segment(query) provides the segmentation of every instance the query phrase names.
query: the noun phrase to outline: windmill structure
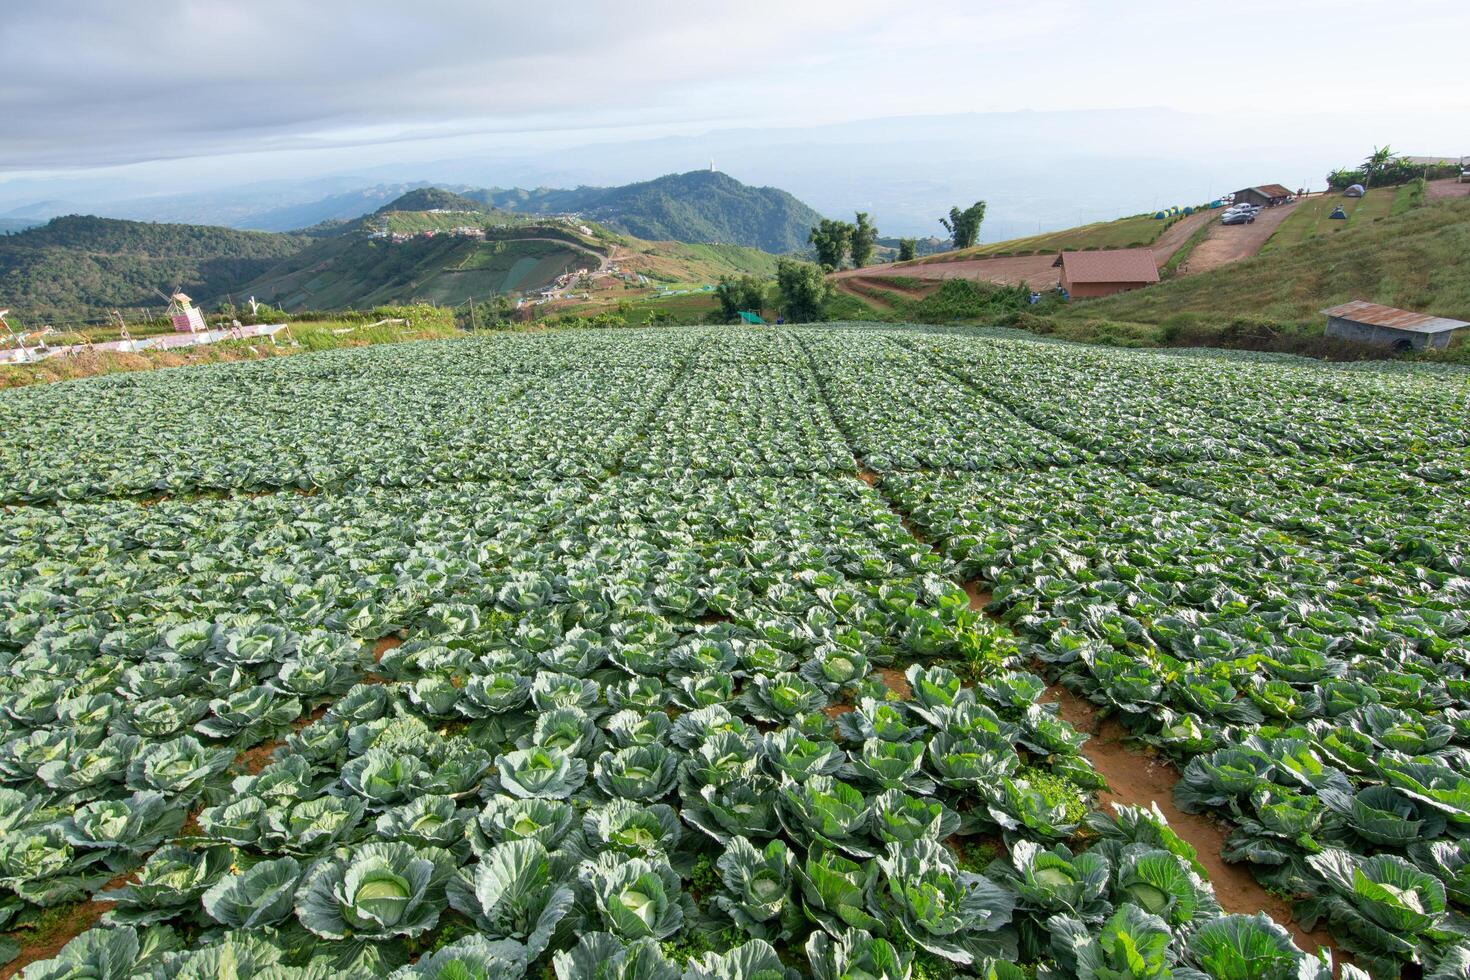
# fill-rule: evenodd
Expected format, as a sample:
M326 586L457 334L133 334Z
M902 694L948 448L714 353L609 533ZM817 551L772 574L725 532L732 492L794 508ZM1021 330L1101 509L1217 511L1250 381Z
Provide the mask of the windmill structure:
M176 332L196 333L207 330L202 311L193 305L191 298L176 285L170 294L163 294L160 290L158 294L168 301L167 314Z

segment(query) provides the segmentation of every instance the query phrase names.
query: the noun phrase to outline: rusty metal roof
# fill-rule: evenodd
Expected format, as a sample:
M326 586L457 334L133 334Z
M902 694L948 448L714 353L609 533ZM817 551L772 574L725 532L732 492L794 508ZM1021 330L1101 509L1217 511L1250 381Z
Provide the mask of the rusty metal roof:
M1284 197L1289 197L1293 193L1289 189L1278 183L1274 184L1260 185L1253 188L1269 198Z
M1468 322L1452 319L1411 312L1363 301L1353 301L1338 306L1320 311L1326 315L1368 325L1420 333L1439 333L1470 326Z
M1157 263L1152 249L1142 248L1083 252L1063 252L1053 265L1062 267L1065 278L1074 283L1159 282Z

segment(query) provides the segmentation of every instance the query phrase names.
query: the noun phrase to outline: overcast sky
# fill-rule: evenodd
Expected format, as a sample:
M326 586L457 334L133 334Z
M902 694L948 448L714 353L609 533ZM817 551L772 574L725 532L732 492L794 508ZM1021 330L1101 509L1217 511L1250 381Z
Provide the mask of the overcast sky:
M1470 22L1463 0L1426 0L1397 6L1351 0L1192 2L1044 0L783 0L512 3L482 0L8 0L0 17L0 173L43 172L179 157L388 144L500 134L509 143L529 147L744 124L789 125L912 113L1157 107L1259 116L1352 108L1366 119L1380 120L1397 109L1443 115L1442 152L1466 152L1470 134L1470 86L1465 85L1463 46Z

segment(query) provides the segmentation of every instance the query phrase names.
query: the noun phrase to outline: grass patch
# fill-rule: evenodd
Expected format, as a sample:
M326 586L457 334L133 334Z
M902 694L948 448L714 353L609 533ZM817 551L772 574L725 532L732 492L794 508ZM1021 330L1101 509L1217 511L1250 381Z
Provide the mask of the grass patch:
M1284 325L1309 320L1315 333L1321 334L1320 310L1355 298L1470 321L1470 199L1437 202L1378 220L1358 219L1339 232L1323 235L1291 247L1282 247L1200 275L1171 279L1155 286L1097 300L1073 302L1054 317L1061 322L1101 321L1159 325L1184 312L1221 327L1240 317L1256 317ZM1380 207L1387 212L1393 196L1384 193ZM1300 217L1301 212L1288 218L1283 228Z
M1160 274L1162 279L1172 278L1186 262L1193 251L1211 232L1215 223L1213 219L1201 224L1199 228L1177 249L1161 269Z

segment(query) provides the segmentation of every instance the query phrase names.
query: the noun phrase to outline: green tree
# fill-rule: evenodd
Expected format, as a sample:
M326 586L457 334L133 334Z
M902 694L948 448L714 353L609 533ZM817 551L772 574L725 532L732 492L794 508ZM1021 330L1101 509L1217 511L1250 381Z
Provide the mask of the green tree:
M852 237L855 230L853 225L842 221L824 218L817 226L811 229L809 241L816 249L818 261L821 265L834 269L840 268L852 242Z
M826 278L822 268L814 264L783 258L778 260L777 281L781 304L786 318L789 322L820 322L825 316L826 308L833 294L833 288Z
M860 269L871 260L878 236L878 230L872 223L868 214L864 212L857 212L851 235L850 249L853 265Z
M1364 187L1371 186L1375 177L1391 167L1395 159L1395 153L1388 144L1381 147L1375 146L1373 152L1364 160L1362 168L1364 175Z
M741 311L760 312L764 304L765 294L765 283L753 276L747 275L737 276L721 276L714 293L720 304L723 322L732 322L738 319L738 315Z
M986 212L986 202L978 201L963 211L957 207L952 207L948 219L941 218L940 222L950 234L956 249L970 248L976 244L981 226Z
M901 262L913 260L916 256L917 240L912 238L902 238L899 243L897 260Z

